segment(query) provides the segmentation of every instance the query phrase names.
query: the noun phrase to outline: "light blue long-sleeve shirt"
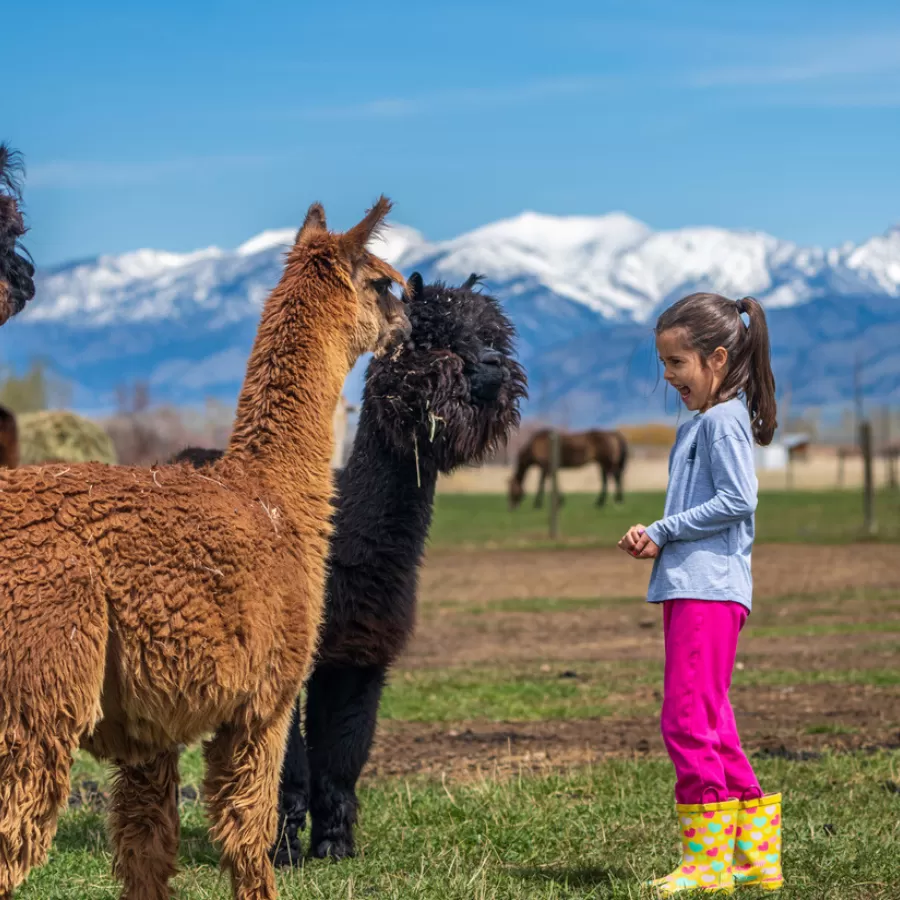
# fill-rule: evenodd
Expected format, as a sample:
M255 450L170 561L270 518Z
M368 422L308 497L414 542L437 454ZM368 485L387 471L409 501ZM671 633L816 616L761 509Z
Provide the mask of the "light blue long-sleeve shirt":
M750 610L752 603L751 555L758 486L754 463L754 443L749 415L743 401L735 399L716 405L679 427L669 460L669 480L663 518L648 527L647 534L661 549L652 571L648 593L648 602L685 598L718 601L737 601Z

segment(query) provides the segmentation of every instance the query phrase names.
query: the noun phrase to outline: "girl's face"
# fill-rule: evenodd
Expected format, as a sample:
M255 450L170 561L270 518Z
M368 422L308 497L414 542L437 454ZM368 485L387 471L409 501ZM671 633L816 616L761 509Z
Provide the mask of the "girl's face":
M728 352L720 346L704 361L698 352L691 348L683 329L676 328L659 333L656 338L656 346L659 357L665 368L664 379L679 392L684 403L689 410L704 412L712 406L727 371Z

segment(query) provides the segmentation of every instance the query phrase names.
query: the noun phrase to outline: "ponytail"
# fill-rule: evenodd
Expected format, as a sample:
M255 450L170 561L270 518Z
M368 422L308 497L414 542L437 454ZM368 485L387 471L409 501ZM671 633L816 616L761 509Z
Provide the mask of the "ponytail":
M770 343L767 322L764 310L760 303L752 297L746 297L737 302L738 313L746 313L749 320L747 331L747 377L744 390L754 436L758 444L765 446L771 444L777 424L777 410L775 394L775 381L771 365Z

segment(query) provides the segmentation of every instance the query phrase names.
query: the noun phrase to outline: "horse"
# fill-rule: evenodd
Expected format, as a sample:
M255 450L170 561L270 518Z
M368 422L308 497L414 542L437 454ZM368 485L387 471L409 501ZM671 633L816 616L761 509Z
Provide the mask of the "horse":
M602 507L606 502L608 491L608 476L613 476L616 485L615 502L620 503L624 499L622 480L628 457L628 445L622 432L593 429L584 432L560 433L559 468L576 468L594 462L599 465L602 482L602 488L595 505ZM521 502L525 493L523 483L528 469L536 464L540 470L540 481L534 504L536 509L542 506L546 478L550 470L551 444L551 429L544 429L535 433L528 442L519 452L515 471L509 482L509 507L514 510Z

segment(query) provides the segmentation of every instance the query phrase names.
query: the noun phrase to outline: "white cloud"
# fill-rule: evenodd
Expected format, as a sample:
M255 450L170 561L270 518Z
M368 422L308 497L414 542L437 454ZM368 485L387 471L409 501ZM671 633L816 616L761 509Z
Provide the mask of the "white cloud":
M888 29L880 32L821 37L805 37L768 43L768 60L754 62L750 64L722 67L689 74L686 79L687 86L697 88L749 86L754 87L807 83L827 80L896 74L900 74L900 32Z
M61 188L107 186L122 186L157 183L173 176L203 172L218 171L255 166L271 162L274 157L255 155L214 155L199 157L131 162L57 160L43 163L39 162L28 165L27 174L27 188Z
M314 107L299 110L297 114L300 118L323 119L383 119L404 118L435 111L442 112L498 108L523 104L554 97L583 95L604 91L622 83L619 77L591 75L570 75L532 80L517 84L492 87L445 90L407 98L389 97L344 106Z

